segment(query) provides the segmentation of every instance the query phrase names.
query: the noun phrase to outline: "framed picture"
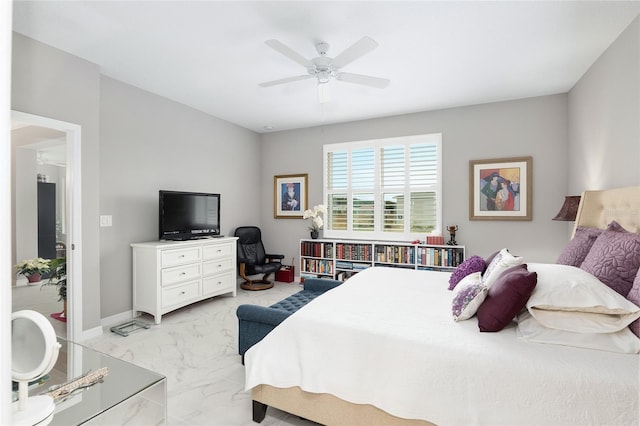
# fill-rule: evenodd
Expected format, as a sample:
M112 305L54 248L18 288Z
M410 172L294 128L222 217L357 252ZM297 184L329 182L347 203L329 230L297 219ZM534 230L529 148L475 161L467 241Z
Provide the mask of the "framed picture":
M469 220L532 220L532 157L516 157L514 158L507 158L480 160L471 160L469 164L469 180L470 184L469 199Z
M294 175L280 175L274 176L274 218L303 218L303 212L308 208L307 183L308 179L308 174L298 174Z

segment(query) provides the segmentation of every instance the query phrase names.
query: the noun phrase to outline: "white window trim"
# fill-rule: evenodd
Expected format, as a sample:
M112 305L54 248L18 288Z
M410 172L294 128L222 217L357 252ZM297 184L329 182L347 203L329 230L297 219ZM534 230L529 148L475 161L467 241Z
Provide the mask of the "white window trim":
M324 144L323 149L323 203L328 206L330 192L327 186L327 157L329 152L340 151L348 151L348 175L351 176L351 156L353 150L364 148L375 148L374 152L376 176L379 172L379 149L385 146L404 145L408 148L411 144L424 143L430 143L437 146L437 163L436 206L436 227L429 235L442 235L442 200L443 196L442 189L442 133L434 133L408 136L359 141L330 144ZM425 240L426 235L422 233L413 233L409 232L397 233L378 231L381 227L381 214L375 213L375 232L352 231L353 205L349 201L348 206L348 231L323 229L323 236L327 238L340 239L352 239L382 241L402 241ZM376 206L380 206L380 180L375 178L374 189L374 198ZM350 201L354 192L349 184L347 191L347 197ZM409 216L405 214L405 229L408 229ZM406 198L410 191L406 186L404 192Z

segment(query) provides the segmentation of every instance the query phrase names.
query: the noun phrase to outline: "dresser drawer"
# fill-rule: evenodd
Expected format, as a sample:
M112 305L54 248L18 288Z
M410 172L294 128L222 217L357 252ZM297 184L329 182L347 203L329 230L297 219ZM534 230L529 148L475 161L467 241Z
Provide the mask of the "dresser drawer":
M215 259L223 257L231 257L234 252L236 248L234 244L212 244L203 246L203 260Z
M162 304L162 308L165 308L186 303L192 300L199 298L200 294L200 281L194 281L174 286L163 288L161 298Z
M173 266L180 265L193 262L197 262L201 260L201 251L200 247L192 247L188 248L184 248L169 250L163 250L161 253L161 266L162 268Z
M234 272L230 270L230 272L207 277L203 278L202 282L203 284L203 294L204 296L217 294L229 291L230 289L234 289L236 284L235 279Z
M199 263L184 266L180 266L171 268L162 269L161 274L161 285L165 286L189 280L196 279L200 278L201 274L201 265Z
M226 258L224 259L214 260L203 262L203 275L205 276L213 274L218 273L231 269L235 266L230 258Z

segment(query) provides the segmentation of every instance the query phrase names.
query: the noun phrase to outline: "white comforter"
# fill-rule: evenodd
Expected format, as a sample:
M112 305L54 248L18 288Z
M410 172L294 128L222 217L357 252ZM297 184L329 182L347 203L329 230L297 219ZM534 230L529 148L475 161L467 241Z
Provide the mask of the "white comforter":
M639 356L552 345L529 343L516 337L515 326L510 326L498 333L479 333L475 317L467 321L453 322L451 315L452 292L447 290L448 273L384 268L372 268L358 274L337 288L322 295L291 316L245 354L246 390L262 383L282 388L297 386L308 392L331 394L352 403L371 404L398 417L427 420L440 425L488 425L613 424L636 425L640 424L639 381Z

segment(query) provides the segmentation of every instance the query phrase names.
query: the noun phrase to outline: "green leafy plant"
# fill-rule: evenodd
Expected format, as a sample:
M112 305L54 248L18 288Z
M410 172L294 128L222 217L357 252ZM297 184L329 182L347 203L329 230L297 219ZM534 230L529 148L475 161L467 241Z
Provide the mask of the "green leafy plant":
M59 301L66 300L67 294L67 278L66 265L67 267L66 257L62 257L51 260L49 280L42 285L55 285L58 291Z
M39 258L35 258L33 259L23 260L15 266L17 273L21 275L27 276L35 274L44 274L50 271L51 260L47 259Z

